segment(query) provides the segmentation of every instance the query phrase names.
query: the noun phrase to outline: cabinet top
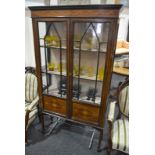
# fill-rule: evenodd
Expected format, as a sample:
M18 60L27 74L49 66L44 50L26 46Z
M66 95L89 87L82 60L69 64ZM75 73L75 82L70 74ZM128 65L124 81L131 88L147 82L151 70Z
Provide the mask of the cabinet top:
M31 11L31 17L33 18L37 18L37 19L41 18L61 17L84 17L88 18L93 17L93 18L100 17L105 17L118 18L119 14L119 11L122 5L71 5L73 6L69 5L71 6L37 6L29 7L29 8Z
M120 4L110 5L106 4L108 5L69 5L53 6L32 6L28 7L31 11L35 10L39 10L37 11L42 10L70 10L75 9L73 10L78 9L119 9L123 6Z

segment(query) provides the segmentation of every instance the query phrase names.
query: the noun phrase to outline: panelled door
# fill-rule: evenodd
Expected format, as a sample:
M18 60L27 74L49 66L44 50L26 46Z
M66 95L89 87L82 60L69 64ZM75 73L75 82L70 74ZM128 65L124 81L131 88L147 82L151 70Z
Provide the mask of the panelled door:
M88 19L73 19L72 22L72 30L73 34L72 39L72 59L73 57L72 66L72 118L75 120L82 121L88 123L98 124L100 110L102 97L103 93L104 84L106 81L106 61L108 48L108 44L110 32L110 21L101 19L96 20Z
M60 20L48 19L43 19L38 21L39 39L40 52L41 70L42 84L43 104L44 110L51 111L54 113L65 116L67 115L67 106L68 86L68 81L67 77L68 71L67 63L68 63L67 57L68 53L68 20L64 20L64 19Z

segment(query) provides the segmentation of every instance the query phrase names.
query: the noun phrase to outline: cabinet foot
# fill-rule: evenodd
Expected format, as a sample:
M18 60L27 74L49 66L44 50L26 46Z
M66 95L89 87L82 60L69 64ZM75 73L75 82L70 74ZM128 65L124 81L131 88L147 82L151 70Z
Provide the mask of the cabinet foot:
M100 130L99 141L98 140L97 152L100 152L101 150L101 148L100 148L103 137L103 130Z

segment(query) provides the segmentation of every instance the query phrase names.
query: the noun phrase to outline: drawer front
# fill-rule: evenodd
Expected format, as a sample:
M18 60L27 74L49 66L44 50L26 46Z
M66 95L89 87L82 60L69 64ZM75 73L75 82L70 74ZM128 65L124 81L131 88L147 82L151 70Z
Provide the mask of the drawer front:
M66 115L66 100L57 98L50 96L52 97L46 96L45 95L43 101L44 99L44 109L48 111L54 112L59 114L67 116Z
M79 103L73 102L73 119L81 121L88 123L96 123L94 124L98 123L99 111L99 107L83 103Z

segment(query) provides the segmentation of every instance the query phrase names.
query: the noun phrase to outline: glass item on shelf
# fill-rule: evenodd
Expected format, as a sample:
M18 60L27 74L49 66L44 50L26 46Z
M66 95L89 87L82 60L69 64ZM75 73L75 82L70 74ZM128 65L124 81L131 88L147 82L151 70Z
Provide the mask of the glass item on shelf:
M48 68L50 71L54 71L55 67L55 63L50 63L48 64Z
M78 65L74 65L73 72L74 70L74 75L77 76L78 76Z
M57 66L58 73L59 72L61 71L60 63L58 63ZM64 72L64 63L62 63L62 72Z
M129 49L129 42L128 42L124 40L117 40L117 45L116 46L117 50L119 48L124 48Z
M92 66L88 66L90 67L87 67L87 71L88 77L93 77L94 75L94 68Z
M92 41L93 43L92 37L88 37L90 38L86 38L86 49L90 49L89 50L93 48L93 46Z
M74 37L74 46L75 48L79 48L80 46L80 42L81 36L77 34L75 34Z
M79 67L76 63L74 66L74 75L77 76L79 75ZM81 66L80 69L80 75L83 75L84 67L85 66Z
M127 55L122 56L117 58L115 58L114 63L114 67L122 67L129 68L129 56Z
M78 98L80 96L81 90L81 85L79 85L79 91L78 88L78 84L74 84L73 87L73 96L74 98Z
M64 78L63 76L62 80L59 81L59 85L58 90L59 90L58 94L66 95L67 93L67 84L65 76Z
M47 46L55 46L59 47L60 45L60 41L58 37L54 35L51 36L47 35L45 37L45 42Z
M91 88L90 87L87 93L87 100L90 100L95 101L96 97L97 89Z
M104 74L104 68L102 66L100 69L99 67L98 78L99 80L103 80Z

